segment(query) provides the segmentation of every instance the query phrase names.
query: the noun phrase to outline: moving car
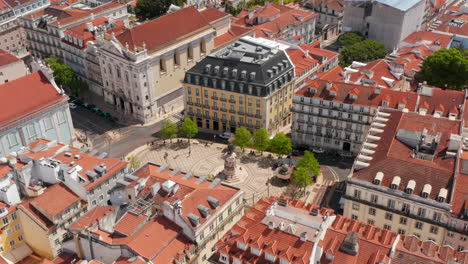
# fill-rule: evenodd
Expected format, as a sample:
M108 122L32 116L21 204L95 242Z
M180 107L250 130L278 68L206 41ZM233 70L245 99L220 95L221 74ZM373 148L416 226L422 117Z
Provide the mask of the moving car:
M76 104L71 102L70 104L69 102L69 108L72 109L76 109L77 107L77 105Z
M233 133L229 132L224 132L218 136L221 138L226 139L227 139L231 138L233 135Z

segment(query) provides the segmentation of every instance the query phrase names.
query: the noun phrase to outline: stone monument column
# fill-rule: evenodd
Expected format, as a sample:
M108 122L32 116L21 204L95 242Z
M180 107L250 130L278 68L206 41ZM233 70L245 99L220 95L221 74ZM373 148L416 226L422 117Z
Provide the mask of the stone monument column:
M236 164L237 162L236 155L233 151L232 153L226 155L225 158L224 169L222 172L222 173L225 177L224 181L225 180L227 182L234 182L239 180L237 176L236 178Z

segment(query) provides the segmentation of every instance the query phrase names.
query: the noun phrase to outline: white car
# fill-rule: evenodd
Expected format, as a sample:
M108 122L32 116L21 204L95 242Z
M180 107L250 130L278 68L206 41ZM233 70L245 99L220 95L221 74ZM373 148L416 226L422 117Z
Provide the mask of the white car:
M226 139L227 139L231 138L233 135L233 133L229 132L224 132L218 136L221 138Z
M313 147L312 152L320 154L325 152L323 148L314 148Z
M69 107L70 109L74 109L78 107L77 106L75 103L69 103Z

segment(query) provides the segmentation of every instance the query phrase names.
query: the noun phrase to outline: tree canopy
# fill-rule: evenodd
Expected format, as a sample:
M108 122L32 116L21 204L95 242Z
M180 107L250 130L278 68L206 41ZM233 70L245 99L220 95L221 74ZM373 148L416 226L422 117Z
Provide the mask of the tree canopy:
M365 38L358 32L348 32L339 36L338 41L338 43L342 46L350 46L357 43L365 40Z
M276 134L273 138L270 143L271 149L271 151L280 155L287 155L292 149L291 139L284 134L284 133L281 132Z
M310 171L307 168L303 167L298 167L294 172L293 179L292 179L294 183L298 184L297 185L305 190L305 188L313 182Z
M248 130L243 126L237 128L234 136L235 138L234 144L240 147L244 151L245 148L251 146L252 144L252 135L250 131Z
M270 145L270 143L269 134L265 128L261 128L257 130L254 135L254 141L253 143L256 149L261 152L266 151Z
M68 86L72 83L75 78L75 74L72 67L63 63L63 62L56 57L55 56L51 56L51 57L45 59L49 66L53 72L53 75L56 82L60 85L64 85Z
M179 135L184 137L191 138L195 137L198 132L198 128L195 122L190 118L185 118L182 125L179 130Z
M185 2L184 0L138 0L134 11L137 18L140 20L152 19L163 15L167 12L171 4L179 6L183 6Z
M160 132L161 138L165 139L164 140L168 139L172 140L172 139L177 137L178 129L177 124L168 119L167 119L163 121L162 126Z
M349 65L354 61L367 62L379 59L385 57L387 53L384 44L374 40L365 40L360 42L359 42L345 48L339 57L340 61L340 66L345 67Z
M320 174L320 167L319 163L315 157L314 154L309 151L305 151L303 156L298 162L296 167L300 168L304 168L308 170L312 176L316 176Z
M462 90L468 86L468 57L463 55L460 51L460 49L454 48L449 49L441 49L430 55L423 61L422 69L418 74L418 81L427 81L428 84L445 89L451 89Z
M129 156L131 157L127 157L127 161L129 161L129 167L130 171L134 171L140 167L141 165L141 161L137 158L139 157L133 156Z

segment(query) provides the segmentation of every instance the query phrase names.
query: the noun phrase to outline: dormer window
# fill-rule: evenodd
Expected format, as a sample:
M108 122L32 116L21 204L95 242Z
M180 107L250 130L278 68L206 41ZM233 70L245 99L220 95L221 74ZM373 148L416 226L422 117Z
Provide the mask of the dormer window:
M265 259L269 261L274 262L275 260L275 256L267 253L265 255Z
M442 116L442 112L440 111L435 111L434 116L435 117L441 117Z
M237 247L242 250L246 250L246 244L239 242L237 242Z
M406 188L405 189L405 193L410 194L412 194L415 188L416 184L417 183L413 180L410 180L408 183Z
M253 255L260 256L260 250L256 248L252 247L251 248L251 252Z
M400 103L399 105L398 103L398 109L400 110L404 109L406 105L404 103Z
M389 103L388 101L384 100L382 102L382 106L387 107L388 107Z

